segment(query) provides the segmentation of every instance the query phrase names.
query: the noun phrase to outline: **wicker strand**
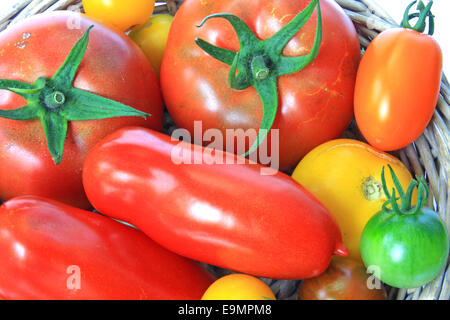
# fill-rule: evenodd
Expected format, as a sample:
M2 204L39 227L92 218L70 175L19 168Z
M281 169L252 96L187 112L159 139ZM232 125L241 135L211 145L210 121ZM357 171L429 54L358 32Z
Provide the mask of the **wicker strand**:
M440 300L449 300L450 294L450 269L447 265L447 270L444 277L443 284L441 290L441 292L438 298Z
M366 12L361 13L357 13L347 9L344 9L344 11L353 21L355 23L361 24L365 26L370 29L376 30L380 32L391 28L394 26L379 18L381 17L371 15Z
M383 19L387 22L394 26L398 26L398 25L394 19L380 6L375 2L372 0L361 0L361 2L365 4L370 12L375 15Z
M56 2L56 0L43 0L41 1L33 1L28 5L11 21L10 25L12 25L26 18L36 14L44 11Z
M445 100L449 99L449 97L445 98L445 96L441 93L438 98L437 105L437 109L442 113L445 118L446 122L450 121L450 110L448 107L449 102Z
M79 0L59 0L47 9L46 11L53 11L65 9L69 7L69 5L71 5L78 1ZM71 8L73 12L74 11L78 11L78 9L82 7L81 2Z
M344 9L350 10L354 12L363 12L367 11L367 7L363 4L362 3L350 0L336 0L337 3Z
M440 92L442 96L449 105L450 103L450 90L448 86L444 82L442 83L441 84L441 88Z

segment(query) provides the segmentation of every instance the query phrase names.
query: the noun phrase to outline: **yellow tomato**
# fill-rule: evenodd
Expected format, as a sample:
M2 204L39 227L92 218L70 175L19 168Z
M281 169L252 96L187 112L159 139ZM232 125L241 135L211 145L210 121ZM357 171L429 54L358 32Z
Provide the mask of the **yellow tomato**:
M114 29L119 30L124 32L135 26L139 26L145 23L153 13L155 2L154 0L82 0L83 7L87 15L99 21L100 21Z
M406 190L412 178L411 174L401 161L391 155L376 150L367 144L356 140L346 139L336 139L325 143L315 148L302 159L291 176L316 196L330 211L336 219L342 232L343 241L349 251L349 257L362 261L360 253L360 238L364 227L370 217L379 211L386 200L381 183L381 175L382 167L390 164L394 170L402 186ZM392 190L393 184L387 166L385 175L388 190Z
M170 14L160 14L152 17L150 19L145 25L138 29L132 31L129 35L134 42L140 47L147 57L154 69L157 75L159 75L162 60L166 46L167 41L170 28L173 18Z
M205 292L201 300L275 300L276 298L269 286L256 277L244 274L231 274L220 278L211 284L209 288Z

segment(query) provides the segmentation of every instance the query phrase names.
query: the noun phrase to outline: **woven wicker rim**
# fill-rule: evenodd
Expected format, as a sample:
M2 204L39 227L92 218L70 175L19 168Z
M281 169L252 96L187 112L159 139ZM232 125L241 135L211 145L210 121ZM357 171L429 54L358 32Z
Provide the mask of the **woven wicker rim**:
M425 178L430 187L430 195L427 206L435 208L450 230L450 194L448 178L450 173L449 160L449 151L450 85L443 74L437 106L431 121L425 131L415 142L403 149L392 153L402 161L413 174ZM352 20L357 30L361 46L361 54L374 37L384 30L399 26L385 10L372 0L335 0ZM28 17L39 13L60 10L83 11L81 0L15 0L8 9L0 13L0 32L12 25ZM450 300L450 270L448 262L446 268L434 280L422 287L411 289L400 289L387 287L389 299L404 300ZM297 290L302 280L283 280L261 279L271 286L278 299L296 299ZM154 14L167 13L174 14L184 0L173 0L161 1L157 0ZM342 136L362 140L361 135L353 124ZM205 266L218 277L231 272L230 271L211 266ZM167 112L164 120L166 132L175 126Z

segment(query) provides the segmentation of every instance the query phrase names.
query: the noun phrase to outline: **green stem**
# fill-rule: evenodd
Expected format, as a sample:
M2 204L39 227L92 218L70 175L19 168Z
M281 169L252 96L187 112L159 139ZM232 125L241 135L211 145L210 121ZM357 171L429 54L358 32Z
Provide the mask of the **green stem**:
M259 55L254 57L251 63L251 68L253 75L256 80L261 80L265 79L269 76L270 70L267 65L262 55Z
M415 0L408 5L404 13L403 18L401 25L404 28L414 30L420 33L424 33L426 26L426 19L428 18L429 25L428 34L431 35L434 33L434 16L431 12L431 8L433 3L434 2L430 0L426 7L421 0L419 0L417 7L418 13L410 13L412 6L418 2ZM415 19L413 18L418 18L417 22L412 27L409 20Z

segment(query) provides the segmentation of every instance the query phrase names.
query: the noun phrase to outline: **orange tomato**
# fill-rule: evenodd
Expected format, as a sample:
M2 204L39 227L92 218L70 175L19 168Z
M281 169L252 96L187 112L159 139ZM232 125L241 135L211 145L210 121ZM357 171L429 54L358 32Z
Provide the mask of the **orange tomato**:
M155 4L155 0L83 0L82 3L85 11L87 15L107 25L116 30L125 32L135 26L139 26L145 23L149 19L153 12Z
M259 279L253 276L245 274L236 274L227 275L218 279L209 286L202 297L202 300L275 300L276 298L269 286Z
M368 47L362 58L357 74L354 100L355 116L358 127L368 142L379 150L390 151L400 149L410 144L423 133L432 116L437 102L440 85L442 65L442 53L438 44L431 36L412 30L403 28L388 29L375 37Z

